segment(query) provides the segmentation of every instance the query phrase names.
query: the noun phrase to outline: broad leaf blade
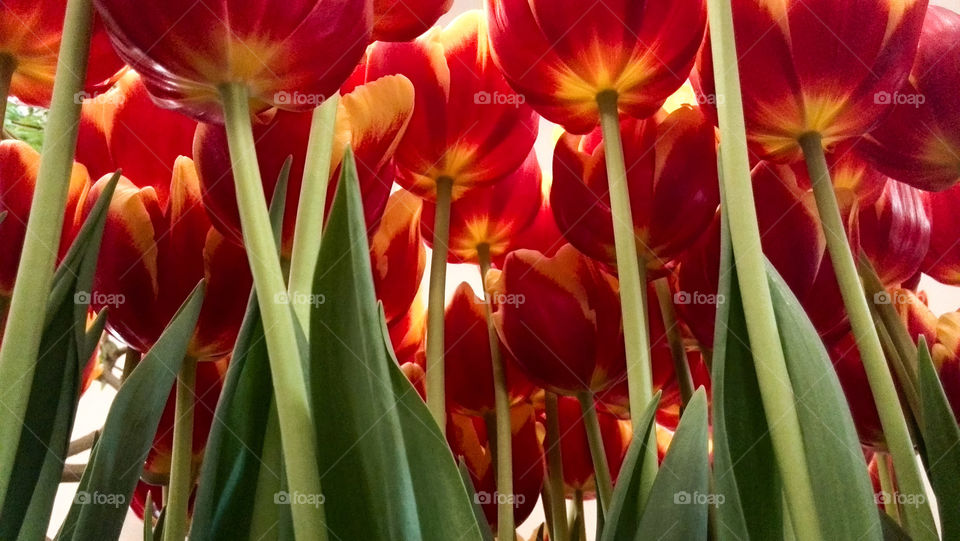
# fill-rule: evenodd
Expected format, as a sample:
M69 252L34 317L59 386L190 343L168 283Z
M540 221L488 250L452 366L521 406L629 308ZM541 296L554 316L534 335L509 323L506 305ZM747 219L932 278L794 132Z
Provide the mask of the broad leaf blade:
M311 315L311 384L319 442L319 463L325 497L325 512L332 539L421 539L425 540L482 539L466 489L445 440L418 396L387 351L373 286L365 224L353 156L347 151L334 205L324 235L313 292L325 302L316 304Z
M127 379L113 401L103 429L80 483L74 502L57 539L115 539L119 536L128 505L152 443L160 418L196 325L203 299L202 281L187 299L154 346Z
M960 431L933 364L925 341L922 336L918 349L918 370L922 417L920 424L924 442L924 461L930 481L938 502L943 539L960 539L960 476Z

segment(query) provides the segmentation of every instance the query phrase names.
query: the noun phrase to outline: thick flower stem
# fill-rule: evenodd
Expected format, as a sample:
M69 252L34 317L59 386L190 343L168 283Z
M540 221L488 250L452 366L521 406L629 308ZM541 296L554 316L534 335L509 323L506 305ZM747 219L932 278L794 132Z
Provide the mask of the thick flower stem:
M0 439L0 508L2 508L14 464L33 379L35 365L46 316L47 298L50 291L62 226L79 125L80 105L77 95L82 91L87 69L93 15L92 0L68 0L52 100L46 132L51 135L45 139L23 247L0 351Z
M674 365L675 372L681 393L681 404L685 408L694 393L694 384L689 364L680 333L676 317L676 313L670 286L667 278L659 278L654 282L660 310Z
M811 133L800 138L800 144L804 152L816 202L829 252L855 339L863 362L882 426L903 493L911 495L926 495L908 428L892 376L888 367L846 234L819 133ZM904 524L914 539L936 539L936 529L929 506L924 503L904 508ZM916 500L925 502L924 497Z
M225 84L220 89L224 107L229 148L233 167L243 235L262 317L276 398L285 466L288 473L289 491L292 495L319 495L321 490L318 469L314 426L295 329L294 314L286 300L286 289L270 221L257 162L249 110L249 90L241 84ZM322 505L315 507L311 502L316 498L291 498L291 509L296 539L326 539L326 528Z
M448 249L448 243L453 182L451 178L441 177L436 180L436 204L430 274L429 278L426 347L426 403L431 414L444 435L446 428L444 361L444 332L445 292Z
M725 215L727 219L755 370L779 472L781 476L790 522L798 540L818 540L822 537L796 404L778 328L762 248L750 172L732 10L730 0L708 0L708 12L717 96L723 97L717 105L721 140L719 162Z
M186 537L188 505L192 488L192 459L194 414L196 383L197 360L187 356L183 361L176 383L173 443L171 462L171 468L165 524L163 535L164 541L181 541Z
M313 282L320 251L325 207L327 198L334 133L340 95L334 94L313 111L311 126L297 213L291 258L289 281L289 299L300 324L308 335L311 304L308 300L312 292Z
M499 345L499 340L493 319L491 298L486 288L486 276L491 266L489 246L481 243L477 249L485 300L484 304L492 366L495 406L496 428L496 472L498 499L498 539L514 539L515 534L512 459L512 437L510 403L504 364Z
M550 538L559 541L567 541L569 538L563 477L563 469L560 439L558 398L556 394L545 390L545 401L546 429L544 445L547 457L547 481L549 489L552 520L550 534Z
M606 517L610 505L612 501L613 487L609 465L607 460L593 394L588 390L577 394L580 404L583 421L586 432L594 469L596 489L601 501L602 513Z
M16 69L16 60L9 54L0 54L0 139L4 139L4 134L5 117L8 101L10 87L12 78Z

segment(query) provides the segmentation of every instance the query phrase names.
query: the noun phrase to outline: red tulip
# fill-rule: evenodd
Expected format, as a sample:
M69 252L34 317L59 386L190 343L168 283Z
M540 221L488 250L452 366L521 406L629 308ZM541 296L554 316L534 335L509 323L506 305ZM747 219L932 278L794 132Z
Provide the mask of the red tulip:
M447 438L454 455L465 462L475 489L474 502L480 505L489 524L497 524L497 498L512 498L514 505L514 519L518 525L531 514L536 505L544 480L543 450L537 434L535 411L529 403L514 406L511 411L513 494L500 496L497 491L493 457L485 425L481 418L452 413L448 418Z
M621 122L621 127L638 253L650 271L660 271L693 244L713 218L719 203L719 186L717 176L715 130L699 109L685 106L657 121L626 119ZM604 263L615 264L614 237L602 137L599 128L586 136L563 135L557 145L554 160L554 178L551 193L551 203L557 223L569 242L586 254Z
M214 419L214 415L224 381L227 359L216 362L206 362L197 364L196 383L193 412L192 460L194 475L199 474L199 468ZM176 388L173 388L170 393L159 423L153 442L144 467L144 476L147 481L157 484L165 484L170 474L174 432Z
M346 144L350 144L354 152L364 205L368 232L376 228L388 199L394 176L392 156L412 114L414 102L412 85L404 77L388 77L362 85L342 97L339 104L327 202L327 210L331 206ZM264 189L269 201L284 163L289 156L294 157L286 197L282 250L285 256L290 254L307 150L312 114L276 110L267 112L254 122L253 130ZM214 225L226 236L239 244L242 237L226 131L222 125L202 124L197 129L194 146L204 203Z
M424 365L422 357L426 327L426 312L420 295L418 294L405 314L400 318L388 323L388 331L395 354L401 367L411 364Z
M244 251L226 240L212 228L200 202L199 187L195 169L190 159L181 157L175 162L170 198L165 208L152 187L139 188L126 178L121 178L109 209L91 300L95 309L109 308L108 327L139 352L148 350L159 337L169 321L200 279L207 278L204 305L187 354L199 359L220 356L229 353L242 319L252 283ZM92 187L87 204L87 213L109 179L105 176Z
M910 78L897 92L889 95L893 112L864 139L864 147L877 167L893 178L924 190L939 191L955 185L960 178L960 100L955 91L960 82L960 15L948 9L931 5L926 13L917 53Z
M931 229L930 216L930 205L925 193L913 187L893 181L888 181L879 200L875 204L863 207L858 213L855 225L857 230L855 234L862 249L876 270L883 284L887 286L900 286L918 272L930 246Z
M368 42L372 21L372 5L366 0L295 0L281 4L265 0L235 0L209 1L177 0L132 3L128 0L96 0L96 4L121 57L142 75L147 89L162 106L177 109L200 120L222 119L218 86L225 83L241 83L249 89L252 109L261 110L272 106L301 111L312 110L327 96L334 94L353 69Z
M842 389L847 400L859 438L864 445L875 447L883 447L885 440L883 431L871 391L868 379L853 334L847 334L832 344L828 344L828 349Z
M447 400L456 411L468 415L480 416L494 411L494 383L484 300L476 295L470 285L463 281L459 286L446 307L444 336L447 344L445 355L445 384ZM528 398L533 388L518 368L508 349L498 341L500 353L506 370L507 388L512 404L516 404Z
M408 312L420 287L425 267L425 250L420 239L420 227L421 201L414 195L404 191L398 191L389 197L380 225L370 239L371 263L375 288L378 299L382 302L387 323L400 319Z
M525 228L517 233L511 240L511 246L513 250L527 249L537 251L549 257L553 257L566 242L557 225L549 199L549 185L543 187L548 190L548 194L541 194L540 206L536 215L531 223ZM498 258L494 258L494 264L498 267L502 267L503 261L508 253L505 253Z
M929 347L933 347L937 340L938 319L928 307L926 294L922 292L916 293L908 289L897 289L890 294L890 299L893 303L910 336L917 342L919 336L924 336Z
M597 95L606 92L616 92L621 112L641 119L654 114L669 96L682 85L690 71L703 37L706 20L705 3L701 0L677 0L669 2L641 1L628 2L607 0L586 4L572 0L493 0L487 4L493 57L510 83L541 115L575 133L586 133L595 127L599 119Z
M625 364L617 281L593 262L567 244L551 259L537 252L525 250L513 251L506 259L502 272L494 271L488 277L487 288L499 302L499 308L494 316L500 336L524 373L533 383L556 392L571 394L586 390L601 391L624 378Z
M60 47L67 2L63 0L4 0L0 6L0 56L7 56L11 64L12 74L9 93L27 104L47 107L50 103ZM85 88L87 93L95 93L111 85L113 78L123 66L110 44L109 39L100 20L95 18L89 56Z
M446 178L452 180L454 201L470 189L497 181L516 171L527 157L536 137L538 125L536 115L509 87L490 59L485 20L480 12L472 11L459 17L444 30L435 29L409 43L376 43L371 46L363 69L366 80L398 73L410 78L416 89L416 103L410 124L396 151L397 183L425 199L435 199L437 179Z
M861 136L876 124L889 109L889 97L900 90L910 72L928 0L900 0L893 2L878 2L874 0L735 0L732 4L744 110L749 142L754 152L762 159L778 161L800 161L802 155L798 139L809 133L820 133L826 148L844 140ZM707 42L698 60L698 74L707 95L714 94L714 71L711 47Z
M937 326L937 343L932 347L933 359L946 395L956 417L960 423L960 312L954 312L942 315L939 319Z
M448 243L448 261L452 263L477 263L480 246L486 246L492 259L499 260L514 248L514 242L518 234L527 228L536 217L541 205L541 171L535 154L532 150L519 169L494 185L473 190L469 197L463 198L452 204L450 211L450 231ZM421 222L425 242L432 247L433 231L436 207L435 203L428 201L424 203L424 211Z
M372 39L378 41L387 41L400 42L412 40L426 31L444 14L450 10L453 0L373 0L374 14Z
M155 521L159 519L163 501L163 487L159 485L150 484L138 479L138 481L131 499L130 508L139 519L144 520L147 495L149 494L151 498L151 502L154 512L152 519ZM156 526L152 522L150 526Z
M93 99L85 101L83 107L81 135L77 151L77 160L87 165L97 177L122 169L124 175L135 180L138 186L152 186L156 191L161 205L165 205L169 194L173 165L178 156L191 156L193 138L197 123L175 112L160 109L150 98L139 74L129 69L111 90Z
M13 140L0 141L0 213L7 212L6 218L0 221L0 301L0 307L5 307L13 290L34 192L40 160L40 154L24 142ZM59 258L65 255L82 222L77 211L86 197L91 183L85 167L75 163L70 179L60 247ZM5 320L6 308L0 308L0 321Z
M592 496L595 490L594 479L594 468L580 405L577 398L561 396L558 401L558 417L560 437L560 447L563 464L563 478L568 495L574 491L581 490ZM598 408L599 424L605 452L612 478L615 482L631 439L630 429L625 423Z
M960 243L956 242L960 234L960 212L956 212L960 206L960 185L943 192L929 194L931 225L930 246L920 270L941 282L953 285L960 285Z

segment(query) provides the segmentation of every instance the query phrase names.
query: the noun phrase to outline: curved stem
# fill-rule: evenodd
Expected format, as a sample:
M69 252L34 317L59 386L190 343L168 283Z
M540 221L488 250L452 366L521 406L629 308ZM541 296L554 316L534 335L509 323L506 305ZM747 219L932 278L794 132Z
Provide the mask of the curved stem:
M559 541L567 541L569 538L563 477L563 467L560 443L560 435L558 405L558 398L556 394L545 390L545 401L546 431L544 444L547 457L547 481L549 489L552 520L550 534L550 538Z
M11 54L0 54L0 139L3 138L6 111L7 107L11 82L17 66L16 60Z
M234 173L242 229L259 305L263 318L266 342L275 392L285 467L288 473L289 487L292 494L321 495L321 488L316 456L315 432L296 333L293 310L281 300L286 298L286 289L264 195L255 149L248 104L249 94L247 87L237 84L225 84L220 89L224 107L229 147ZM315 507L303 498L291 499L291 511L297 539L326 538L327 533L322 505Z
M602 513L606 517L609 506L612 501L613 488L610 470L606 456L598 416L594 402L593 392L585 391L577 394L581 407L581 411L594 467L596 489L601 501Z
M306 301L312 292L313 282L320 251L332 156L332 150L339 99L339 94L335 94L314 110L312 120L296 219L289 273L289 296L298 320L305 333L309 336L309 322L311 303Z
M694 384L688 360L680 334L668 278L659 278L654 283L658 299L660 311L674 364L674 368L681 394L681 405L685 408L694 393Z
M431 414L444 435L446 428L444 361L444 324L446 271L448 251L448 243L453 182L451 178L441 177L436 180L437 195L428 294L427 334L426 339L426 403Z
M886 361L847 237L819 134L812 133L799 138L805 156L820 219L826 238L828 251L832 262L852 329L879 415L884 434L898 475L898 480L904 494L919 495L926 494L910 435L893 379ZM915 539L936 539L937 535L932 513L924 498L916 498L924 503L904 508L904 525Z
M484 304L492 366L496 419L496 471L498 499L498 539L513 539L516 535L515 530L512 463L512 435L509 391L507 385L505 368L500 349L500 343L493 320L490 296L486 289L486 276L491 266L489 246L481 243L477 249L485 300Z
M23 247L0 351L0 402L3 412L0 420L0 504L2 508L15 459L31 389L37 356L46 316L47 297L50 291L61 233L79 126L80 104L76 97L82 91L87 69L93 14L92 0L68 0L52 100L46 132L55 135L45 139Z
M187 356L183 361L176 383L173 443L169 489L169 498L166 509L166 517L163 535L164 541L181 541L186 537L188 505L192 488L192 442L194 418L197 360Z
M731 2L727 0L708 0L708 13L717 95L725 97L717 105L722 144L719 151L720 172L724 209L727 218L754 365L779 472L782 478L790 521L799 540L818 540L822 537L794 394L775 316L762 247L750 171Z

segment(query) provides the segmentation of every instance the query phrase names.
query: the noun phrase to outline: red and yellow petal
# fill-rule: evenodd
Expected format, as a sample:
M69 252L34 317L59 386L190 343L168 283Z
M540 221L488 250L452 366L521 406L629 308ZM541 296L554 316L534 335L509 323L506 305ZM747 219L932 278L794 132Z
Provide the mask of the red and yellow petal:
M386 320L389 324L403 317L407 314L418 292L424 272L426 259L425 250L420 239L420 226L421 200L409 192L397 191L389 199L378 228L370 240L371 264L377 297L382 302Z
M372 39L378 41L402 42L412 40L426 31L444 14L452 7L452 0L374 0L374 17Z

